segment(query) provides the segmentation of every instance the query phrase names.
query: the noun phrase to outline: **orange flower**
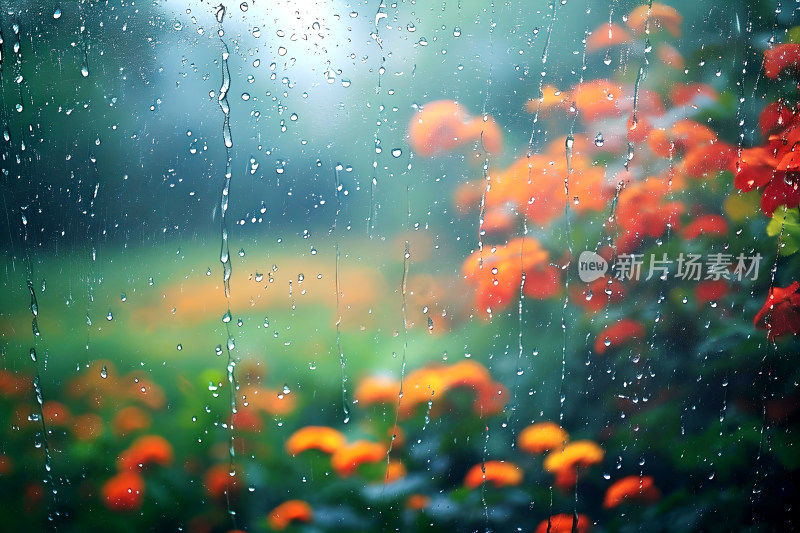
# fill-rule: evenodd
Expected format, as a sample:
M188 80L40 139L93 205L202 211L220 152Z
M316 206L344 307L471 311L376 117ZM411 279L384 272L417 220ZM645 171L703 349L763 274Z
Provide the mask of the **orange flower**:
M393 404L397 403L400 387L399 382L393 378L386 376L368 376L361 379L355 392L354 397L360 405L368 406L377 403Z
M702 83L690 83L688 84L675 84L670 91L670 98L675 106L680 106L689 105L698 100L706 99L718 102L719 96L716 90L710 85Z
M467 280L477 286L476 307L479 312L498 309L507 305L520 290L523 272L530 272L536 277L548 268L548 252L541 248L539 242L532 238L515 238L504 246L495 246L489 249L477 250L464 261L462 271Z
M311 522L313 518L313 511L309 504L302 500L290 500L281 504L272 510L268 518L268 522L271 528L275 530L284 530L293 521Z
M90 441L95 439L101 435L103 431L103 420L99 415L92 413L88 413L79 416L74 419L73 426L73 433L78 440L85 441Z
M526 109L529 113L534 114L538 112L544 114L555 108L566 108L569 104L569 97L566 92L560 91L557 87L547 85L542 87L542 97L531 99L526 102Z
M592 33L587 40L586 50L589 52L608 48L618 45L630 44L632 37L624 28L616 24L610 23L604 23L597 27Z
M243 404L246 401L249 407L253 407L270 415L282 416L291 413L296 407L295 393L285 394L279 391L255 386L242 387L240 392Z
M697 238L701 235L727 235L728 229L727 221L721 215L703 215L695 219L682 229L681 233L683 238L688 239L693 239Z
M764 63L765 75L769 78L776 79L783 70L791 67L797 68L800 57L800 44L796 43L785 43L776 45L772 48L764 51Z
M518 436L517 440L517 444L520 449L528 453L536 454L562 447L568 440L569 436L567 432L557 424L553 422L546 421L532 424L523 429Z
M440 152L451 150L465 143L476 141L481 141L487 151L497 153L502 149L502 133L499 127L490 116L484 121L483 117L474 118L468 114L464 108L456 102L448 100L441 100L427 103L411 120L408 127L409 135L409 143L414 151L423 156L432 156Z
M461 360L455 364L444 368L442 373L447 382L447 387L469 386L476 389L492 383L492 380L488 370L484 366L477 362L472 360Z
M297 455L309 449L315 449L327 454L332 454L346 446L346 439L342 433L332 428L324 426L306 426L294 432L286 442L285 447L286 451L291 455Z
M233 495L238 492L239 488L238 477L230 475L230 465L227 463L215 465L209 468L204 475L203 484L209 497L213 499L223 499L229 491Z
M464 483L467 488L473 489L481 486L484 482L491 483L498 488L506 486L515 486L521 484L523 477L523 472L517 465L511 462L493 460L477 464L472 467L465 476Z
M336 450L331 457L331 463L332 467L340 477L347 477L353 474L361 464L368 463L375 463L386 459L387 455L387 450L384 445L364 440L360 440Z
M0 453L0 476L6 476L10 474L13 470L13 462L11 458L7 455Z
M735 160L737 156L737 147L720 141L718 141L689 148L684 156L679 169L689 176L696 178L700 178L713 177L718 172L729 168Z
M584 285L573 285L570 291L570 299L590 312L597 312L603 309L608 305L620 302L624 297L624 291L620 281L610 276L603 277Z
M229 418L230 424L235 430L254 432L259 432L263 429L264 425L255 408L251 406L241 406L237 408L237 412L232 414Z
M628 16L627 24L635 33L644 33L646 28L650 30L664 28L668 30L673 36L678 37L681 35L681 29L682 17L675 8L659 3L653 2L651 6L645 5L638 6Z
M563 513L551 516L548 520L542 521L536 528L535 533L573 533L573 529L574 515ZM588 533L591 529L591 522L586 515L578 514L576 524L578 533Z
M613 508L625 502L636 502L648 504L654 503L659 500L661 496L661 492L655 485L652 476L644 476L632 475L618 480L608 487L605 496L603 507L608 508Z
M772 287L764 305L754 318L754 324L756 328L768 330L768 338L773 339L790 333L796 336L800 331L800 282L796 281L786 288Z
M420 404L429 402L434 395L441 397L445 392L448 386L447 380L444 375L439 366L434 367L424 367L413 371L406 376L403 386L403 397L400 403L400 414L403 416L410 416L416 411L416 407Z
M594 347L597 354L604 354L608 347L616 347L633 339L644 339L645 331L644 325L640 322L632 319L623 318L615 324L608 326L597 336Z
M554 473L564 470L573 470L577 467L585 468L602 462L604 455L604 451L599 445L592 441L588 440L580 440L571 442L565 445L563 449L550 452L545 458L543 465L544 470L549 472Z
M404 478L407 474L407 470L405 466L401 461L393 460L388 463L385 474L382 481L386 484L392 483L399 480Z
M45 401L42 407L45 421L48 425L59 426L64 426L72 422L72 416L67 406L60 402L56 401Z
M166 404L166 397L162 388L157 384L148 378L138 373L130 373L123 381L127 385L126 389L130 397L153 409L162 409Z
M0 370L0 396L9 397L17 397L21 396L28 391L32 389L32 383L30 379L5 370Z
M678 50L669 44L663 43L656 48L656 54L659 60L664 64L674 69L683 69L685 65L685 60Z
M574 102L578 112L584 120L593 121L601 118L619 116L622 112L620 104L624 96L623 87L617 83L610 80L597 79L582 83L574 88L572 102Z
M430 498L425 495L415 493L409 496L406 500L406 508L413 510L420 510L425 508L430 505Z
M164 466L169 466L173 460L173 451L172 447L168 441L159 435L147 435L139 438L118 456L117 466L121 470L132 470L144 468L150 464L158 464Z
M119 436L123 436L136 431L146 429L150 427L152 421L149 413L138 407L134 406L129 406L117 412L112 421L112 430L115 435Z
M665 177L652 177L642 181L633 182L620 192L616 215L616 219L620 227L619 236L616 241L617 252L621 254L635 250L645 237L659 237L666 229L670 223L674 229L679 226L678 216L683 210L683 204L679 202L672 202L662 203L663 196L669 191L668 182ZM681 184L673 182L673 187L677 188ZM608 230L613 230L610 224Z
M114 365L110 361L102 360L95 360L79 375L69 381L67 387L68 395L73 398L85 398L91 405L102 406L108 398L119 398L124 395L123 390L120 386L117 372Z
M482 417L493 415L501 412L507 403L509 398L508 391L502 383L498 382L494 382L483 386L477 389L477 394L473 404L473 409L474 413Z
M144 489L145 488L144 481L138 473L127 471L123 471L108 480L103 486L101 491L104 504L109 509L113 511L134 511L140 509L143 501Z

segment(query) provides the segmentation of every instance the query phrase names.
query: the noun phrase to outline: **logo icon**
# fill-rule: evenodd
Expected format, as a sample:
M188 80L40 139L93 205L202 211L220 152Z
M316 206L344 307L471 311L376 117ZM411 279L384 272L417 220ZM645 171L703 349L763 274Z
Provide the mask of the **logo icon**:
M602 277L608 270L608 263L603 257L592 251L582 251L578 260L578 274L580 279L584 282L589 283Z

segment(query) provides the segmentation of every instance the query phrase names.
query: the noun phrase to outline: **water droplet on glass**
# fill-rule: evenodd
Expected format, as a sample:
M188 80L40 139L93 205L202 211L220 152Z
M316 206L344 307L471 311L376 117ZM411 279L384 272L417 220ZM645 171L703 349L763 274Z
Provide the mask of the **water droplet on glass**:
M232 319L230 310L227 310L224 314L222 318L222 322L225 323L229 323L231 320Z
M56 8L53 14L53 18L57 20L61 17L62 13L60 7L56 7Z
M595 138L594 143L597 147L602 147L604 144L604 140L603 136L601 132L598 132Z
M112 321L113 319L113 315L111 311L108 311L106 318L108 321Z
M393 148L395 149L392 149L391 153L393 157L398 158L402 155L402 149L398 148Z
M106 365L102 365L100 373L100 375L102 379L106 379L108 377L108 373Z
M461 30L459 26L455 26L453 32L454 37L460 37L461 33Z
M247 11L249 7L247 3L248 2L242 2L240 5L240 9L242 12L246 12Z
M88 66L84 65L83 64L80 71L82 76L84 77L88 77L89 73Z

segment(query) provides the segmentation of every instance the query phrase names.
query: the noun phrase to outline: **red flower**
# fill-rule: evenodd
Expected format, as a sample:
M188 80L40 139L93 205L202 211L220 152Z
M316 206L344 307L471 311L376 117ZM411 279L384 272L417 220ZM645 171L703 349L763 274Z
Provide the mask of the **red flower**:
M796 336L800 331L800 282L796 281L786 288L773 287L764 305L754 318L755 327L769 330L768 338L772 339L790 333Z
M147 435L139 438L127 449L119 455L117 464L120 470L128 469L133 470L139 469L145 467L150 464L157 464L165 466L169 466L173 460L173 450L171 444L165 439L158 435Z
M767 135L784 128L789 125L793 118L794 114L794 110L787 106L783 99L779 99L778 101L767 105L760 115L759 120L759 125L763 135Z
M515 486L521 484L523 477L523 472L515 463L508 461L491 460L481 464L474 465L468 472L465 477L464 483L467 488L473 489L481 486L484 482L493 484L497 488L508 486Z
M694 290L696 300L698 304L703 304L719 300L728 294L729 290L728 283L724 278L719 280L709 280L698 283Z
M683 238L688 239L694 239L702 235L726 235L728 231L728 227L725 218L719 215L702 215L694 220L681 230Z
M573 530L573 522L574 518L572 514L563 513L551 516L548 520L541 521L534 533L571 533ZM591 530L591 523L588 517L582 514L578 514L576 524L578 533L585 533Z
M764 67L766 76L773 79L777 78L781 71L790 67L797 67L800 56L800 44L794 43L779 44L770 49L764 51Z
M661 491L656 487L652 476L645 476L631 475L616 481L607 489L603 505L606 508L613 508L625 502L636 502L648 504L654 503L661 498Z
M734 185L746 193L756 187L764 187L761 203L762 210L769 218L779 206L784 205L788 208L800 206L800 154L796 154L796 147L800 141L800 116L792 115L787 127L769 137L767 145L743 150L730 167L734 174ZM776 115L776 121L784 121L784 115ZM762 129L768 126L762 122Z
M302 500L289 500L276 507L270 514L268 518L268 523L273 530L284 530L294 521L311 522L313 518L313 511L309 504Z
M623 318L615 324L608 326L597 337L595 343L595 351L599 354L604 354L608 346L616 346L632 339L642 339L645 335L645 330L644 326L641 322L629 319Z
M108 480L102 487L102 495L104 503L109 510L116 511L130 511L137 510L141 507L144 493L144 482L142 478L138 473L127 471L123 471Z

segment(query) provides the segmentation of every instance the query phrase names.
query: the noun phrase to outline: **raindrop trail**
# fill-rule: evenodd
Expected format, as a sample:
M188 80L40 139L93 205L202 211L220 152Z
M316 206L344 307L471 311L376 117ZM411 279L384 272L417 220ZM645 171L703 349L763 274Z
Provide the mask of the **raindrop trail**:
M385 473L383 491L385 489L389 476L390 455L393 448L394 441L396 437L399 414L403 395L403 389L408 343L407 295L407 285L410 263L410 245L407 239L404 246L403 271L401 285L403 331L404 331L402 356L401 363L400 384L391 439L387 453L387 469ZM411 213L410 206L409 189L407 185L406 190L407 216L406 221L407 230L410 222Z
M649 65L649 55L652 51L652 47L650 43L650 33L651 15L653 0L649 0L645 23L645 45L642 64L638 70L634 86L633 105L631 124L628 129L628 150L625 158L624 167L627 172L634 155L634 143L630 139L630 133L637 128L638 120L637 116L639 99L639 90L641 82L646 79Z
M57 496L58 490L55 486L52 471L52 455L47 437L48 433L43 406L43 398L40 368L35 346L39 342L40 335L38 324L39 307L32 281L32 267L26 246L27 268L28 272L27 285L30 295L30 308L32 316L32 329L34 337L34 347L30 347L30 356L35 365L35 373L33 384L41 425L41 444L44 449L45 457L45 483L51 487L51 499L52 507L48 517L53 524L54 530L57 527L53 517L61 516L57 509L54 513L52 509L58 505ZM25 242L27 242L27 233L25 233Z
M769 339L769 329L767 329L766 342L764 353L757 376L761 376L762 386L761 394L762 410L759 446L756 458L753 478L753 488L751 492L751 505L755 508L757 496L762 492L758 487L762 468L762 460L765 436L770 429L767 419L766 407L766 400L768 396L768 384L773 373L772 365L767 363L770 357L770 346L773 354L777 354L777 344ZM773 263L768 291L768 295L773 294L778 263L785 227L785 220L788 209L784 204L784 213ZM765 316L765 320L768 325L771 319L771 312ZM777 215L777 211L773 216Z
M227 303L227 310L224 316L230 316L231 310L230 281L232 270L229 248L227 210L228 210L232 171L231 167L233 146L230 123L230 107L227 96L231 85L231 80L228 62L229 54L229 48L222 38L222 31L221 27L225 9L221 4L216 11L217 20L220 24L220 41L223 47L221 67L222 79L218 99L219 106L223 114L223 125L222 129L226 160L220 203L221 241L220 261L223 268L223 279L224 291ZM232 353L235 348L235 344L230 327L230 320L224 320L227 338L225 346L227 356L226 373L228 384L231 416L228 426L229 475L227 481L225 494L227 511L231 519L233 529L237 529L236 513L231 506L230 492L232 486L230 482L236 473L235 464L235 453L234 416L237 412L237 402L236 397L238 386L235 376L235 370L236 362Z
M564 411L564 405L566 398L564 389L566 374L567 330L566 324L569 299L569 270L573 257L573 250L571 233L569 183L573 170L572 164L574 145L574 132L580 109L575 104L575 111L565 143L565 155L567 171L564 181L565 203L564 215L565 219L566 242L568 251L567 268L567 274L565 278L565 295L561 314L562 346L561 375L559 397L559 425L563 425ZM586 55L587 37L589 32L587 23L584 33L584 45L581 62L581 67L578 82L578 93L584 80L583 73L586 68ZM554 18L556 4L554 1Z
M369 211L367 219L367 235L371 238L375 225L375 221L379 205L375 202L376 190L378 183L377 175L378 161L378 156L382 152L380 136L380 125L383 121L384 117L384 105L379 103L378 108L378 115L374 137L373 173L370 182L370 200ZM381 59L378 74L377 84L375 90L378 97L382 96L382 82L386 62L379 24L381 20L387 18L386 7L383 1L381 1L376 12L375 19L375 30L371 34L372 38L378 46Z
M342 423L349 424L350 414L347 398L347 389L346 360L341 341L341 323L342 319L341 310L340 271L340 250L337 242L335 250L335 276L336 308L337 315L336 326L336 343L340 361L342 375L342 406L344 418Z

